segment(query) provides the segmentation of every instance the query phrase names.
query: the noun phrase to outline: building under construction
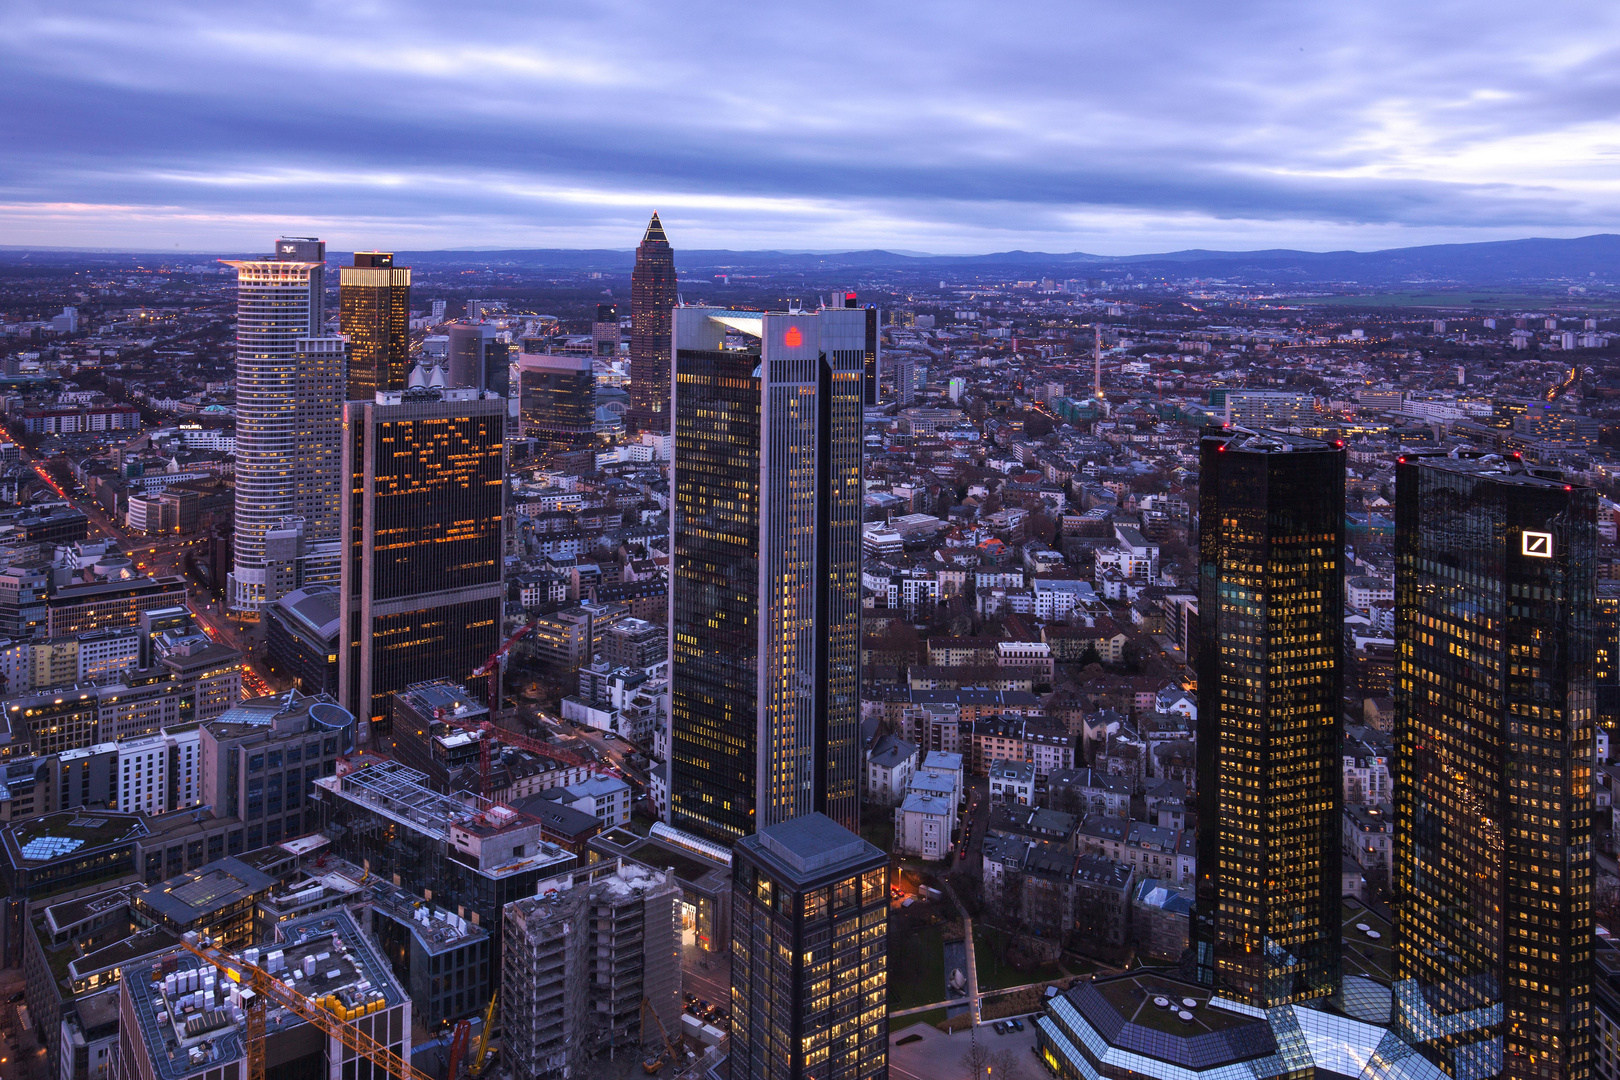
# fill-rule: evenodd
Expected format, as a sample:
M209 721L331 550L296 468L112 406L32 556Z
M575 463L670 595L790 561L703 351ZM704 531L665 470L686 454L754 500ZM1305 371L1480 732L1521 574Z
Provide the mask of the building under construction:
M501 910L509 902L534 895L540 883L570 872L578 861L574 854L543 838L542 822L469 793L443 794L432 791L423 773L385 759L370 766L316 781L316 795L333 807L328 831L332 852L383 880L390 881L436 907L491 932L493 942L478 981L490 986L498 976ZM461 1008L474 1009L464 999Z
M666 1031L676 1031L681 1013L680 885L667 874L619 859L560 879L556 888L506 906L501 989L505 1060L518 1080L574 1074L588 1057L611 1048L634 1053L641 1045L642 1002L647 1001ZM649 1040L663 1041L649 1028Z
M118 1080L229 1080L248 1076L247 1011L254 991L222 975L215 967L188 952L179 950L126 967L119 985L119 1029ZM408 1061L410 1053L411 1001L345 909L336 909L277 925L277 941L241 951L241 960L258 965L297 993L315 1001ZM266 1002L264 1053L266 1075L281 1080L319 1080L372 1075L368 1062L357 1062L355 1052L273 1000Z

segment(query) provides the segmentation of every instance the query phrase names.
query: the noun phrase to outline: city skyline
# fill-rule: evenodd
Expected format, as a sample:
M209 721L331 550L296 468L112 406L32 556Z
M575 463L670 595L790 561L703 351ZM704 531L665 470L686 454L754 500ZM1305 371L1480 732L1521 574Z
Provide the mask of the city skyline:
M1109 9L1030 3L1004 24L965 4L918 12L902 7L804 25L784 7L765 6L740 23L718 9L597 8L563 13L495 3L467 17L504 31L498 42L446 33L441 11L415 2L349 9L327 20L278 11L244 12L227 25L196 4L172 2L129 8L82 0L69 16L24 4L0 50L17 117L38 118L9 132L0 231L14 242L235 247L274 227L396 248L487 245L612 246L648 205L683 216L682 243L703 248L746 237L745 247L890 247L951 252L1023 249L1120 251L1124 246L1356 248L1613 230L1619 218L1611 180L1592 168L1615 138L1606 50L1618 34L1613 7L1592 3L1559 4L1527 22L1514 4L1404 5ZM723 18L743 94L711 76L710 23ZM441 146L479 144L477 175L446 162ZM272 102L239 76L246 69L281 86ZM311 146L293 161L281 149L293 136Z

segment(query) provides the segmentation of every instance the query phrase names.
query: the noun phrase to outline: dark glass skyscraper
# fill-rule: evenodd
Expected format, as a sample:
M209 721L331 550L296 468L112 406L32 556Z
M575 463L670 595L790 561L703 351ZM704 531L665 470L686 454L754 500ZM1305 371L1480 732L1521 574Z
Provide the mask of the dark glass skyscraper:
M349 339L346 400L370 400L378 392L404 390L410 370L409 327L411 268L394 266L392 252L354 252L354 266L340 268L339 304L341 333Z
M877 307L869 307L865 310L865 339L863 363L863 396L865 406L875 407L878 402L881 373L879 358L880 315ZM833 292L831 307L858 308L858 294L853 291Z
M626 418L629 426L639 430L668 432L671 385L671 313L677 303L677 279L672 250L655 211L637 253L632 275L630 363L630 407Z
M510 384L511 345L499 338L500 330L493 325L457 323L447 327L447 386L487 391L504 398L508 396Z
M1580 1078L1592 1076L1593 820L1593 646L1596 492L1567 484L1555 473L1494 458L1407 457L1397 467L1396 529L1395 892L1397 935L1394 1023L1403 1036L1455 1077Z
M386 731L390 694L419 681L442 678L462 682L498 648L505 595L503 552L505 399L466 390L411 390L345 406L345 413L342 589L345 632L339 658L340 699L356 716Z
M887 961L888 859L885 853L819 812L772 825L738 841L732 852L731 1051L728 1058L729 1080L880 1080L887 1075Z
M858 821L859 584L862 495L862 388L866 311L827 308L817 313L767 313L684 307L676 308L671 603L672 823L726 844L767 825L819 810L852 829Z
M597 445L595 430L595 378L592 357L577 355L520 353L518 358L520 409L523 437L535 439L541 454L589 449Z
M621 337L616 304L599 304L592 328L593 355L602 358L611 358L617 356Z
M1193 939L1199 980L1262 1009L1331 995L1340 988L1340 900L1343 583L1345 453L1339 446L1289 435L1232 430L1204 435L1201 453L1198 694L1198 856Z

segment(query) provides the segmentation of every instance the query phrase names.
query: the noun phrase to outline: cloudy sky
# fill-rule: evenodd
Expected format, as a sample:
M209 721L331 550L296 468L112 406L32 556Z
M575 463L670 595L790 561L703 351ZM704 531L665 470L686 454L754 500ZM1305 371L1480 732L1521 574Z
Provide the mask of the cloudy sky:
M1127 253L1191 247L1349 249L1620 230L1620 6L1608 1L1390 0L1032 0L828 3L517 0L511 3L0 0L0 244L260 250L278 233L321 235L335 248L631 247L655 207L677 247L828 249L877 247L952 253L1022 249Z

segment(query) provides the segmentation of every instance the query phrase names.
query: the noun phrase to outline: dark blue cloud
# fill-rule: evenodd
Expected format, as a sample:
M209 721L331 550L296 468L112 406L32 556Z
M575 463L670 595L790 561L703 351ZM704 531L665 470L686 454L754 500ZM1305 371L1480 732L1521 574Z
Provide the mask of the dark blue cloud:
M1497 3L1055 3L812 6L700 3L229 5L148 0L142 3L11 3L0 49L0 234L5 242L256 247L273 231L316 229L338 246L628 246L653 205L686 246L894 247L946 251L1028 248L1128 251L1170 246L1356 246L1607 230L1620 225L1615 102L1620 100L1620 12L1596 3L1556 4L1526 20L1522 6Z

